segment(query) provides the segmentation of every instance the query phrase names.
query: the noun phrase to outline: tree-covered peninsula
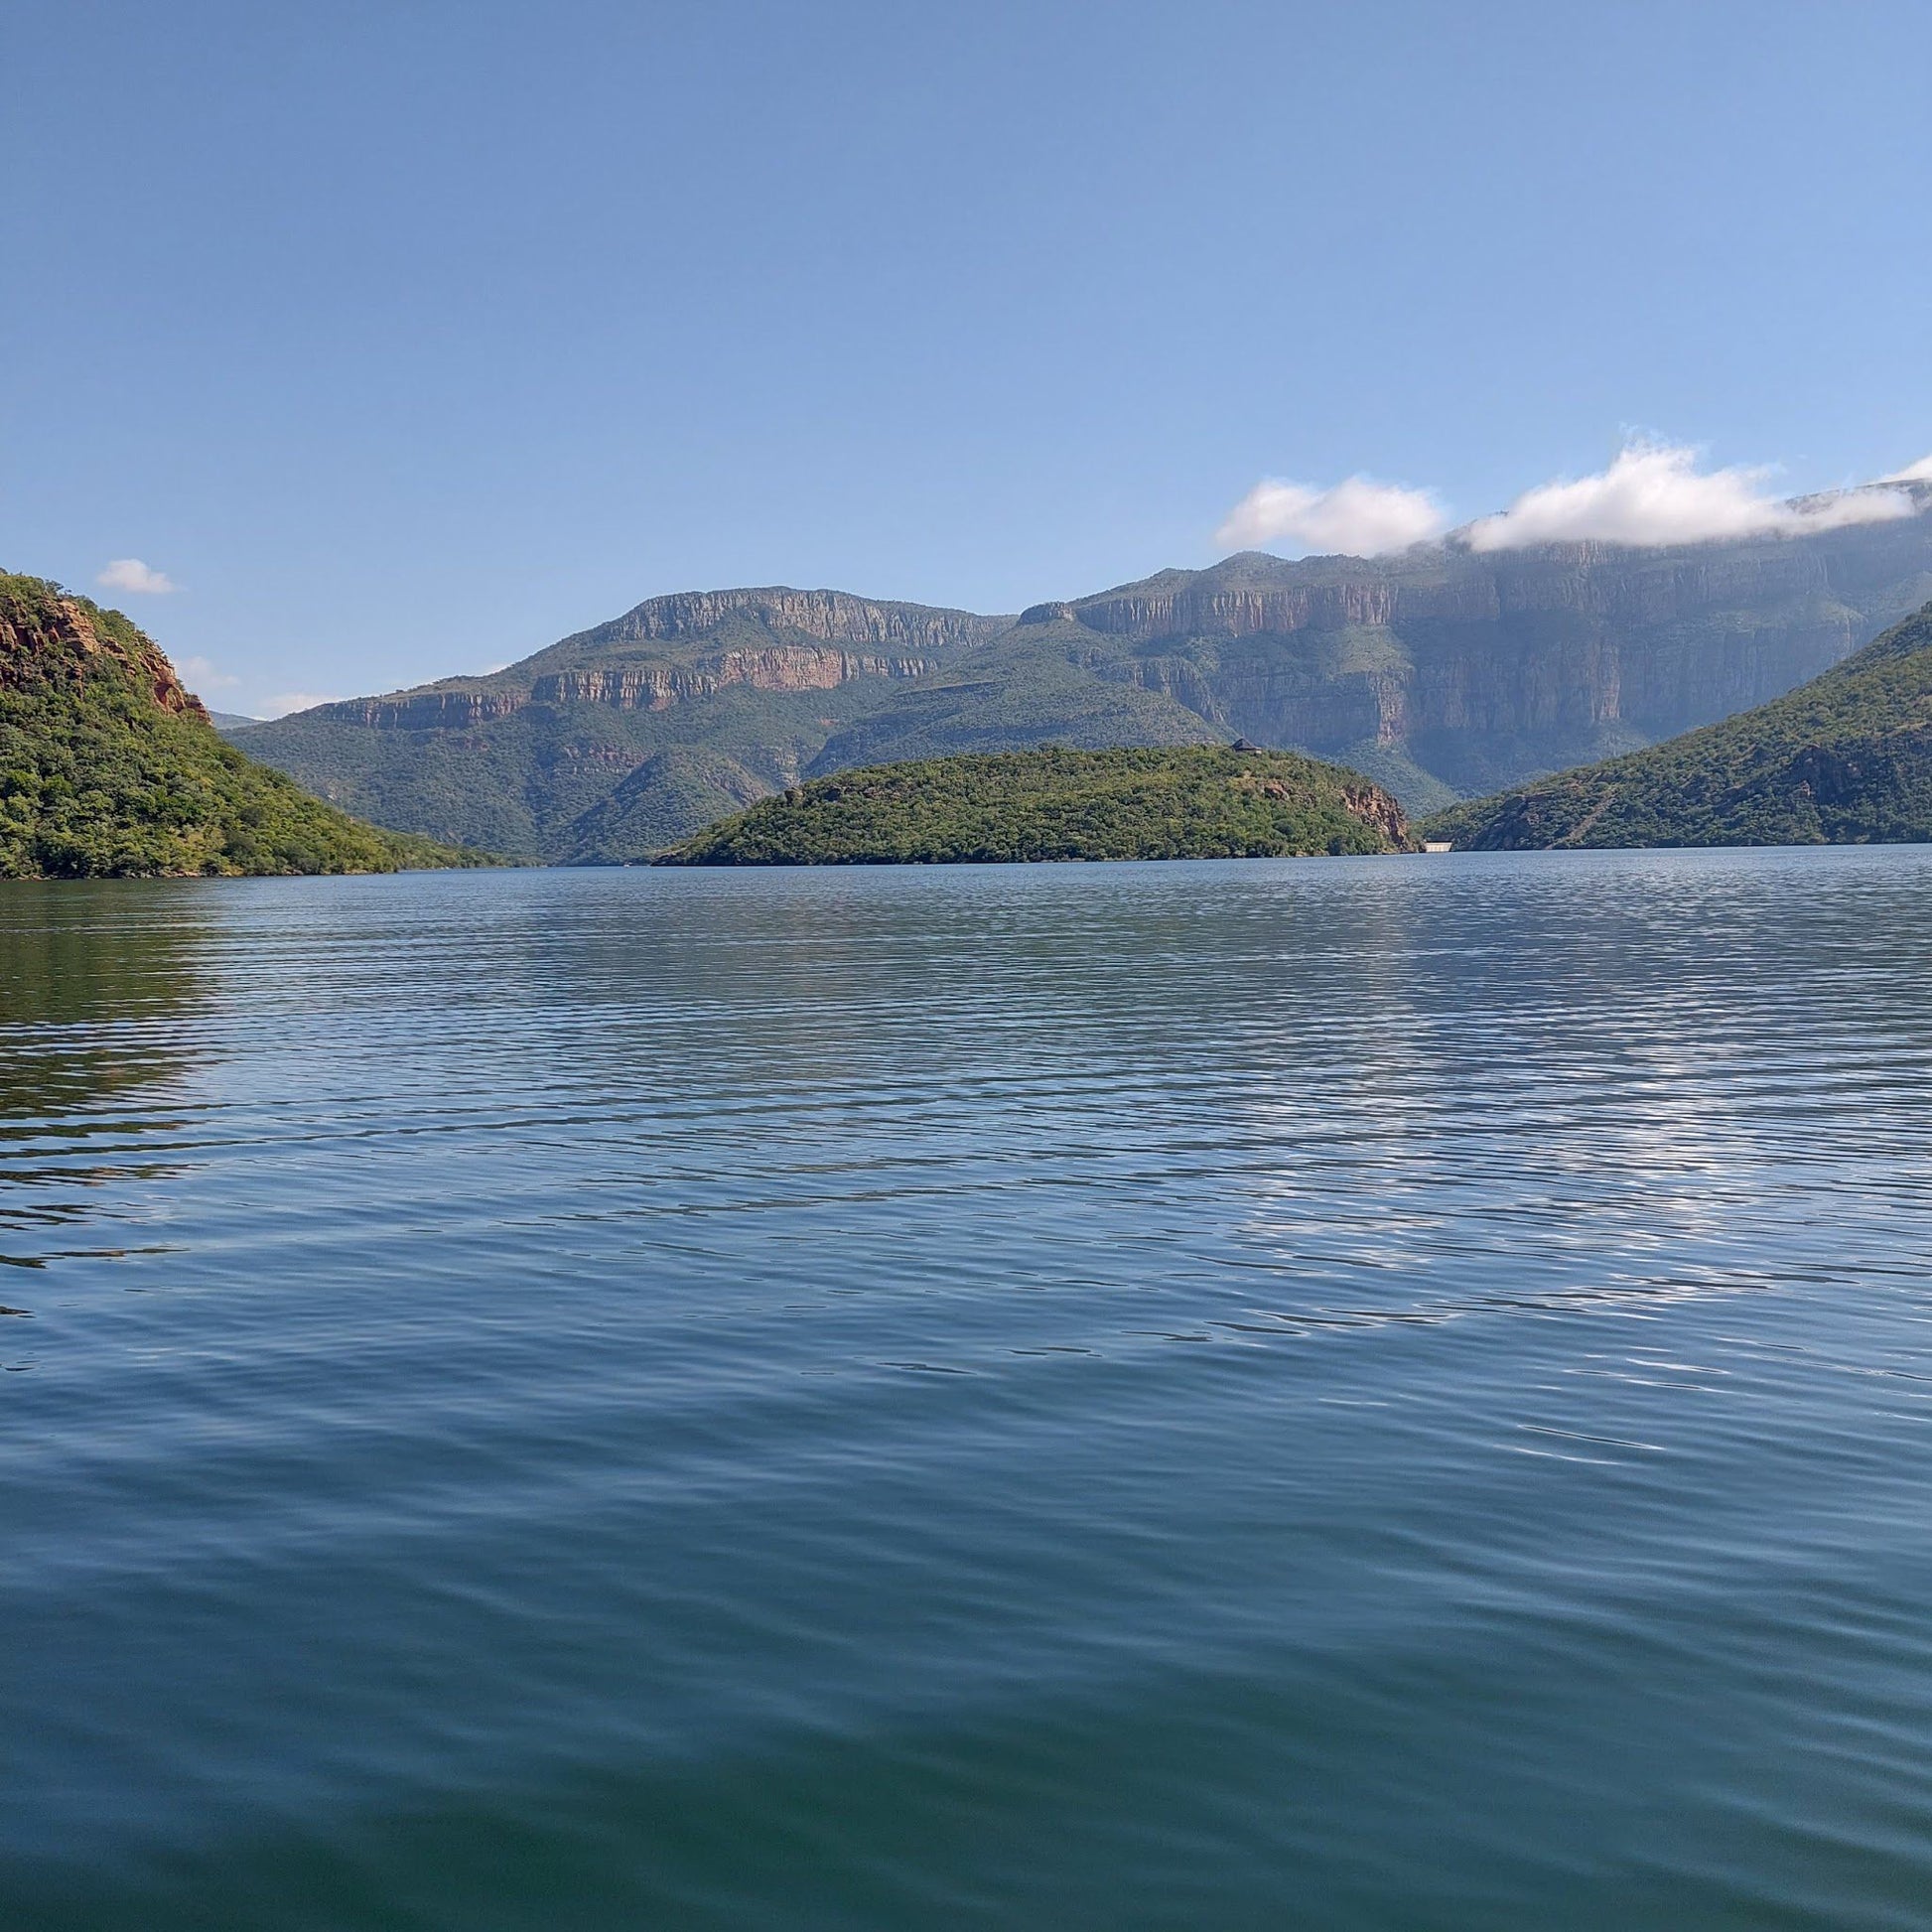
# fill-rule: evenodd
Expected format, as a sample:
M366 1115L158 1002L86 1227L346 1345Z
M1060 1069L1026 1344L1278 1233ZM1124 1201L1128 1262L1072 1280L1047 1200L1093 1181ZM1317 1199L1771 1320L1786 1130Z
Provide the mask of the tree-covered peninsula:
M1415 849L1395 798L1359 774L1294 754L1219 746L1089 751L1050 748L1021 753L958 756L850 770L785 790L660 856L657 863L691 865L921 864L1378 854Z
M126 618L38 578L0 573L0 877L133 877L371 872L478 862L476 855L365 825L309 794L286 775L253 760L223 741L161 649Z

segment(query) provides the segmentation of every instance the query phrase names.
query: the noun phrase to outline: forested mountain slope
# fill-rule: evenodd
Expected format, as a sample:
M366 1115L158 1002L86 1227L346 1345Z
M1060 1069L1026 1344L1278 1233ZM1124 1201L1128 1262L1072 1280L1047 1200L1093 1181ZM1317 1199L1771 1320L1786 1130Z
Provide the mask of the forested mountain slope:
M1832 670L1769 704L1622 759L1565 773L1443 813L1427 827L1430 836L1480 849L1932 841L1932 608L1931 604Z
M283 773L253 761L222 740L159 647L124 617L41 579L0 573L0 877L62 877L362 872L463 862L464 855L361 824L308 794Z
M532 857L570 857L585 840L574 824L636 773L628 818L640 836L659 845L795 779L831 734L880 702L892 687L935 671L1006 627L1010 621L824 592L765 589L663 596L487 676L458 678L386 696L328 705L235 734L238 745L297 775L333 801L378 821Z

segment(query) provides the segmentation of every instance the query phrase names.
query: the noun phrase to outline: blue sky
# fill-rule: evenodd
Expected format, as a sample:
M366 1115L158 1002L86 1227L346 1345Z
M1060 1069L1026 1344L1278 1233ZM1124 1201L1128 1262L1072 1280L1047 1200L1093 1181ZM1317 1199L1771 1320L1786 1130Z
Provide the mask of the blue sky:
M7 102L0 119L0 565L53 576L132 611L228 707L375 690L511 659L659 591L776 581L1003 610L1215 557L1216 534L1263 478L1326 488L1355 474L1430 491L1445 520L1477 516L1552 479L1601 471L1631 431L1702 449L1704 466L1777 465L1776 487L1801 490L1887 475L1932 453L1932 169L1924 136L1932 10L1923 5L1183 5L609 4L607 0L286 6L13 0L0 11ZM102 569L132 558L180 588L95 590Z

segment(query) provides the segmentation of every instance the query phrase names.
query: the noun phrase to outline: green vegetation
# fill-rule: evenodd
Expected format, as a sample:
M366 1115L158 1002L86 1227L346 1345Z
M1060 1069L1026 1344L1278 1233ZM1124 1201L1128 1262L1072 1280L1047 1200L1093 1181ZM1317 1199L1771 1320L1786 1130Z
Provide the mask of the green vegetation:
M702 865L801 865L1211 858L1383 853L1413 848L1395 800L1358 774L1291 754L1196 746L1171 749L1067 750L962 756L853 770L789 789L661 856L659 863Z
M1425 836L1478 849L1918 842L1932 839L1932 604L1843 663L1772 703L1637 753L1444 811L1424 825Z
M0 574L0 877L74 877L365 872L480 862L422 839L376 831L314 799L281 772L257 764L223 741L182 686L163 652L126 618L36 578Z
M565 863L583 865L624 864L650 857L688 834L692 825L712 823L767 795L772 788L759 773L723 753L678 746L645 760L607 797L575 821Z

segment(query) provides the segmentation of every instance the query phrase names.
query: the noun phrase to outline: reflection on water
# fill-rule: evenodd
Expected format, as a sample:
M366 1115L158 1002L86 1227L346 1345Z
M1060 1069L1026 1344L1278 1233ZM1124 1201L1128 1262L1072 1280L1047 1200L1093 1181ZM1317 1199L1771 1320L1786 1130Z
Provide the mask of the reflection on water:
M167 1093L197 1053L198 951L210 905L194 888L150 888L141 899L120 888L87 883L10 882L0 892L0 1264L33 1268L45 1264L33 1241L14 1243L9 1236L106 1216L103 1203L85 1193L119 1181L159 1179L168 1169L140 1156L174 1125L165 1116Z
M25 1318L0 1321L1 1451L8 1471L0 1728L17 1798L0 1816L8 1921L38 1927L1428 1928L1918 1926L1932 1885L1929 1258L1932 853L1891 850L772 874L536 874L51 889L0 903L6 1057L0 1194Z

